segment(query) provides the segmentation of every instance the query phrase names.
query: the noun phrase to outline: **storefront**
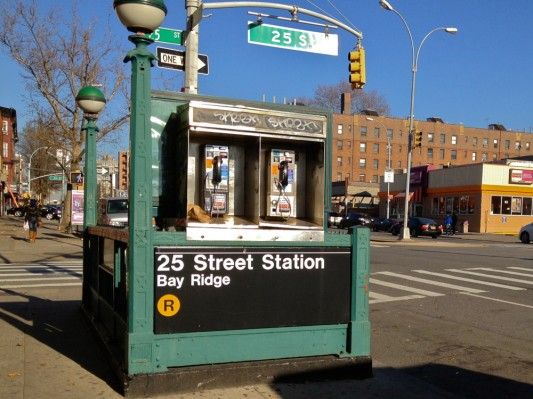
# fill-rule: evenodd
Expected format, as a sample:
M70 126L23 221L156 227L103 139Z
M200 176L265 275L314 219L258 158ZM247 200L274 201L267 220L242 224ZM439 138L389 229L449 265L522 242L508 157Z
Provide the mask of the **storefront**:
M428 170L427 188L423 191L421 200L411 204L411 209L416 209L416 216L427 216L441 222L446 214L455 213L458 217L458 225L460 229L464 226L471 232L484 232L508 234L517 234L521 226L533 221L533 162L508 160L505 164L484 163L433 170Z

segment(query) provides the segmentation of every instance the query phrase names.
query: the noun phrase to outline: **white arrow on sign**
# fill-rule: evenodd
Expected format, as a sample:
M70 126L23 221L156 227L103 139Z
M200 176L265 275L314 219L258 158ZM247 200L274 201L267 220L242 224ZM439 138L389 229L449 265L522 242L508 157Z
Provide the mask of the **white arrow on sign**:
M162 47L156 47L157 57L157 63L158 67L180 70L185 70L185 51L176 50ZM208 59L207 55L199 54L197 63L198 73L203 74L208 74Z
M109 171L106 169L102 167L100 173L103 175L107 174Z

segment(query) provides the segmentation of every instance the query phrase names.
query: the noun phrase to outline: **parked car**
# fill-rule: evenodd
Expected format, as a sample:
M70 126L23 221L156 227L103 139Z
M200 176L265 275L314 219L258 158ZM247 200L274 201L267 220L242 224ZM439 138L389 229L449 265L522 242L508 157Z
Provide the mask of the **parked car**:
M410 235L413 237L422 236L430 236L435 239L441 235L443 231L443 227L432 219L421 217L411 217L408 221L408 227L410 231ZM392 235L399 235L403 227L403 220L400 220L392 226L391 231Z
M358 225L365 226L370 226L373 220L369 215L360 213L350 213L342 218L339 224L339 228L347 228Z
M533 239L533 222L524 226L520 229L519 236L521 242L526 244L530 243L531 239Z
M330 212L328 218L328 227L338 227L342 219L342 215L338 213L334 212Z
M375 231L390 231L391 227L392 227L396 220L396 219L381 217L383 218L376 218L372 223L372 230Z
M13 215L18 217L22 217L25 215L27 207L23 206L18 206L20 207L13 207L7 210L6 213L9 215Z
M100 225L105 225L117 227L124 227L128 225L128 210L129 206L127 198L104 198L99 200L99 207L97 223Z
M61 218L62 214L62 207L59 205L44 205L41 209L41 217L43 217L47 219L47 220L51 220L55 219L58 220Z

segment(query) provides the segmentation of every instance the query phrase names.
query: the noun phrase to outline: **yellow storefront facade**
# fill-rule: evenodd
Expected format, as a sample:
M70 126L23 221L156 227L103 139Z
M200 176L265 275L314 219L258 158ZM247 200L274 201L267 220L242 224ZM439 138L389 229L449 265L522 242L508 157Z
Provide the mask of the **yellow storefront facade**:
M418 216L426 216L442 222L446 214L456 213L458 220L459 231L464 228L471 232L510 234L517 234L521 227L533 221L533 161L507 160L507 163L483 163L432 170L427 171L427 182L417 199L414 195L410 207L410 215L414 213ZM399 177L393 188L393 193L402 188L397 184L405 181L405 175ZM381 192L385 188L382 183Z

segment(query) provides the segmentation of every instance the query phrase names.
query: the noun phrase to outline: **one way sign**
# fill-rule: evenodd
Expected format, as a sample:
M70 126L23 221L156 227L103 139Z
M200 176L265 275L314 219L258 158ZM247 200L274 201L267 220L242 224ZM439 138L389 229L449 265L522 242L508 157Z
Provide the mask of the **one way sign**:
M181 51L162 47L157 47L157 63L158 67L166 68L170 69L183 70L185 69L185 51ZM198 73L208 75L208 55L198 54Z

